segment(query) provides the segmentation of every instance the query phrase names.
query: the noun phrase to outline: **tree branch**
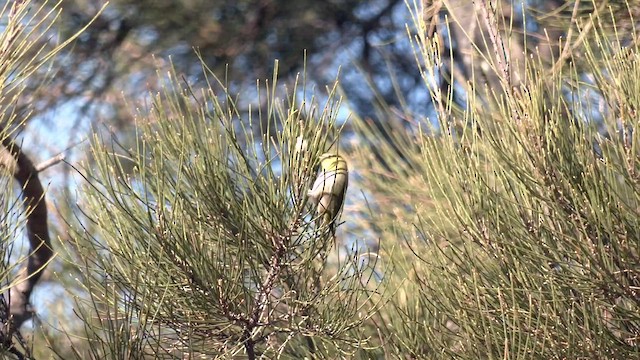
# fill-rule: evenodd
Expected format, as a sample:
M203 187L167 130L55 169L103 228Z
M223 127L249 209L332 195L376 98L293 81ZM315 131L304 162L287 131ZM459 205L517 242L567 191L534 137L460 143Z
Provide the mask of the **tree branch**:
M487 4L486 0L480 0L480 7L483 12L486 25L497 63L498 68L501 72L501 80L502 80L506 91L510 92L511 83L510 62L504 43L502 36L498 27L498 24L494 14L494 11L490 4Z
M26 266L21 269L9 292L9 310L12 329L17 329L27 320L31 318L32 314L28 307L30 296L34 287L53 254L48 230L47 213L44 191L38 176L38 170L31 161L12 140L7 137L2 140L2 144L13 160L12 166L7 166L11 171L14 178L18 181L22 188L22 195L24 202L24 207L27 219L26 226L30 249ZM1 158L6 163L9 157L5 156Z

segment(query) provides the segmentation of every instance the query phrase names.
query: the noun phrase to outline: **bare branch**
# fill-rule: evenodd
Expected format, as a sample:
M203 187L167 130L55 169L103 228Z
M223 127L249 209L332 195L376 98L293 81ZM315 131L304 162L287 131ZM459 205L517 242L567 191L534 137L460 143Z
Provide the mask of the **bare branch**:
M38 178L38 170L31 161L11 139L5 137L1 143L14 160L16 165L11 167L13 171L13 176L22 186L22 193L27 220L26 224L30 250L26 266L20 270L18 276L10 290L9 299L9 307L11 318L11 329L17 329L33 315L28 308L30 296L34 287L53 254L49 235L47 219L47 211L43 187ZM44 165L39 167L46 168Z
M42 162L35 166L35 171L39 173L56 164L63 161L65 158L65 154L61 153L49 159Z

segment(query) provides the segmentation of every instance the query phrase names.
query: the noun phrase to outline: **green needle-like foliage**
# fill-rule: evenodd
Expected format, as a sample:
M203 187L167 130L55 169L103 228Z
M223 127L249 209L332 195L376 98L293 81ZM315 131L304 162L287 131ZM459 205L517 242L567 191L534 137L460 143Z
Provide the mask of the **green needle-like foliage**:
M154 97L148 113L140 113L136 130L138 141L134 149L119 148L113 139L96 138L92 149L96 167L84 171L87 183L82 206L89 232L77 231L76 245L85 269L84 283L91 299L80 304L92 341L92 358L179 358L197 356L228 358L237 355L292 358L331 357L340 352L351 352L368 341L356 332L380 298L375 285L357 269L357 257L330 264L328 255L335 243L327 229L316 229L305 194L315 176L316 158L333 143L340 130L335 126L336 110L340 103L330 88L322 108L315 99L298 101L298 93L307 96L305 89L294 88L287 101L278 100L276 80L258 91L267 97L267 112L243 114L236 109L236 101L206 67L203 71L211 86L196 91L171 71L166 79L164 91ZM262 139L254 138L253 122L273 125ZM295 144L300 135L308 141L307 152L296 152Z
M552 15L556 34L566 19L566 42L548 51L532 52L531 37L511 26L498 2L477 1L473 4L481 34L466 34L470 43L445 47L440 13L447 8L447 22L463 14L446 7L464 1L426 2L410 6L415 27L409 29L419 74L433 105L435 119L378 105L376 122L352 116L346 126L353 143L339 142L343 126L336 123L342 104L335 87L316 97L304 85L282 90L275 77L257 85L257 99L235 94L203 64L204 89L196 89L173 70L157 74L162 91L149 95L149 104L138 110L133 135L96 133L91 142L91 165L70 164L82 178L74 220L67 219L70 233L61 235L57 258L79 272L71 290L84 332L68 328L46 339L59 358L102 359L280 358L285 359L631 359L640 358L640 153L638 149L640 54L634 19L637 4L574 2ZM0 15L12 19L0 36L0 78L2 137L15 138L15 130L23 125L17 105L24 97L24 79L38 73L59 47L46 54L29 46L31 37L50 32L51 24L41 8L32 7L35 21L29 25L29 11L6 5ZM325 152L338 150L347 159L352 179L337 238L315 218L316 212L306 195L317 174L318 157ZM17 199L19 189L10 186L11 162L2 162L0 183L10 190L0 194L0 252L6 260L0 267L0 279L7 284L20 263L11 262L10 251L31 210ZM467 23L449 32L460 42ZM457 50L478 52L456 62ZM402 94L398 103L403 107L414 94ZM29 346L17 336L9 344ZM60 334L72 345L63 350ZM376 245L375 253L357 248ZM536 43L554 46L552 38ZM354 248L345 254L338 244ZM381 96L371 105L386 104Z
M39 178L39 173L61 160L55 158L41 162L38 145L27 139L21 138L21 132L32 115L34 93L46 89L49 78L47 65L60 51L78 37L78 32L63 38L51 35L59 20L60 4L44 1L38 5L28 0L20 1L6 1L0 4L0 189L0 273L0 353L3 358L29 358L35 353L33 344L26 341L21 328L24 323L35 318L31 295L56 255L51 247L46 203L48 195Z
M357 151L361 169L370 169L361 176L370 195L371 217L381 238L381 255L394 258L398 269L387 281L399 287L392 301L379 315L385 353L405 358L450 359L628 359L640 356L640 252L640 204L638 134L638 47L634 34L629 46L622 47L623 40L600 25L600 19L594 15L595 25L573 45L582 56L571 57L565 65L552 68L530 56L526 64L527 76L518 87L492 88L493 98L477 98L471 90L481 85L468 86L467 103L461 109L445 101L436 89L430 89L434 103L443 102L435 128L415 120L407 127L389 122L386 142L380 128L356 118L357 131L366 139ZM417 36L414 43L426 80L438 63L437 40ZM587 90L601 94L605 104L601 106L602 125L590 114L595 107L586 100ZM585 84L584 71L588 71L596 81ZM387 108L390 119L395 112Z

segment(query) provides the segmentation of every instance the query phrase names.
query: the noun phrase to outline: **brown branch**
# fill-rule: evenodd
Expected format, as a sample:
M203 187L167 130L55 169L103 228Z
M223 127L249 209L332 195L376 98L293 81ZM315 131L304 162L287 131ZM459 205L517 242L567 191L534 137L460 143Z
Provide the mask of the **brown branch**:
M32 314L28 307L30 296L35 285L42 274L43 270L52 257L53 253L48 229L47 210L45 201L44 190L38 178L38 171L31 161L12 140L7 137L2 140L2 144L8 153L13 159L14 163L8 168L12 170L12 174L22 187L22 195L24 202L24 207L27 219L26 226L30 249L26 266L20 270L9 294L9 310L11 317L11 329L17 329L27 320L31 318ZM8 158L4 156L5 163Z
M243 339L245 343L245 349L249 359L256 359L255 348L255 342L253 338L253 331L261 322L261 318L268 303L269 295L272 291L276 281L282 269L282 261L286 254L287 249L284 241L282 237L278 236L272 241L275 248L274 253L271 258L268 274L261 285L259 289L258 297L252 313L244 330Z

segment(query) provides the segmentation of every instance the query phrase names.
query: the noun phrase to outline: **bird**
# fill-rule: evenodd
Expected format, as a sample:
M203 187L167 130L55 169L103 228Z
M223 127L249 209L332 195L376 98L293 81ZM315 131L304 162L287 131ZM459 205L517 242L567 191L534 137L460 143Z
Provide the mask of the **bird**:
M335 237L336 226L336 220L344 204L348 183L349 172L346 160L340 155L333 153L325 153L319 157L319 168L317 177L312 187L306 194L316 208L316 218L320 228L328 226L333 236Z

